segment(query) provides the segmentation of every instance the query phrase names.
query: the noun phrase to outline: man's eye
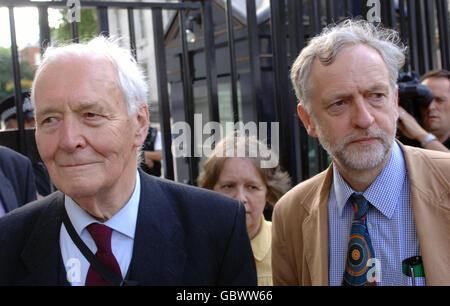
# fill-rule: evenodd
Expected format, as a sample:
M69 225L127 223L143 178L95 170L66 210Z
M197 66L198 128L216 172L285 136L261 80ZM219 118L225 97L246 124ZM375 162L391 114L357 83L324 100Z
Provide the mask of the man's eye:
M46 118L42 120L42 124L50 124L56 121L57 120L53 117L50 117Z
M345 104L344 100L341 100L337 101L331 104L330 107L332 109L340 108L341 107L345 105Z
M97 114L89 112L84 115L88 118L93 118L97 117Z
M380 99L384 97L384 94L380 93L374 93L373 92L372 97L376 99Z

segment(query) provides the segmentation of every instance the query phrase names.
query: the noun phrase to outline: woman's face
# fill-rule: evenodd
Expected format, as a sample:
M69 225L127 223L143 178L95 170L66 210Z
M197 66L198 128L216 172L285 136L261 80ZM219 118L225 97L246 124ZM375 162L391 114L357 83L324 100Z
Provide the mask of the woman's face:
M218 179L213 188L213 190L235 199L243 203L246 211L246 222L247 230L251 240L258 232L261 220L261 216L265 207L267 199L267 187L261 176L256 168L249 159L243 158L228 158L225 162L223 166Z

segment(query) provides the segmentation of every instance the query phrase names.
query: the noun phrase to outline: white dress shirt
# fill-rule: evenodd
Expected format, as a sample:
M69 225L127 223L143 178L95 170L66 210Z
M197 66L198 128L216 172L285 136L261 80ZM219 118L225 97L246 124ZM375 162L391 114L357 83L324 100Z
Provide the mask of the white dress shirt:
M136 182L133 194L127 204L111 218L105 222L101 223L113 229L111 240L111 245L112 251L120 267L123 279L125 277L131 261L140 195L140 179L138 171L136 173ZM63 223L60 232L60 244L62 257L66 270L67 281L73 286L84 286L90 264L73 242L68 233ZM97 248L93 239L85 227L92 223L100 223L75 203L71 198L65 195L65 207L68 215L77 233L90 250L95 254L97 250Z

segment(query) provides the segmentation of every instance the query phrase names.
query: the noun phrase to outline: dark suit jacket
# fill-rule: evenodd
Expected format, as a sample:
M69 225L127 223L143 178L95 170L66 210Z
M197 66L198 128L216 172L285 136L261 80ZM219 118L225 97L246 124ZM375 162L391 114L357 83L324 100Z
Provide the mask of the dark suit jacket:
M248 236L246 231L244 207L236 201L213 192L150 176L139 170L141 181L141 193L132 258L126 279L137 281L141 285L257 285L256 270ZM43 199L29 204L16 210L0 219L0 285L68 285L60 251L59 236L62 221L61 214L63 207L64 195L58 191Z
M0 198L6 212L10 211L29 202L36 200L36 188L32 165L30 160L26 157L4 146L0 146Z

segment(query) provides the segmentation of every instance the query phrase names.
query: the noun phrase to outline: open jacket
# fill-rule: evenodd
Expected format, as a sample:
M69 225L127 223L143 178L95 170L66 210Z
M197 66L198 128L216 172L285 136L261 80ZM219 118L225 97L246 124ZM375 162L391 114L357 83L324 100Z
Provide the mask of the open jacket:
M0 146L0 199L4 207L5 212L11 211L29 202L36 200L37 197L35 181L35 177L33 173L33 168L30 160L26 157L4 146Z
M328 199L333 177L333 168L331 165L327 170L298 185L279 200L274 209L272 231L272 264L274 285L329 285L328 248ZM418 239L424 266L427 285L450 285L450 154L441 152L421 149L403 145L399 143L404 155L410 183L411 201Z
M154 177L139 171L141 179L141 192L132 257L126 279L135 282L139 285L256 285L256 269L245 223L245 209L239 202L211 191L193 187ZM0 218L0 285L69 285L66 278L66 271L62 261L59 241L64 205L64 194L58 191L43 199L21 207Z

